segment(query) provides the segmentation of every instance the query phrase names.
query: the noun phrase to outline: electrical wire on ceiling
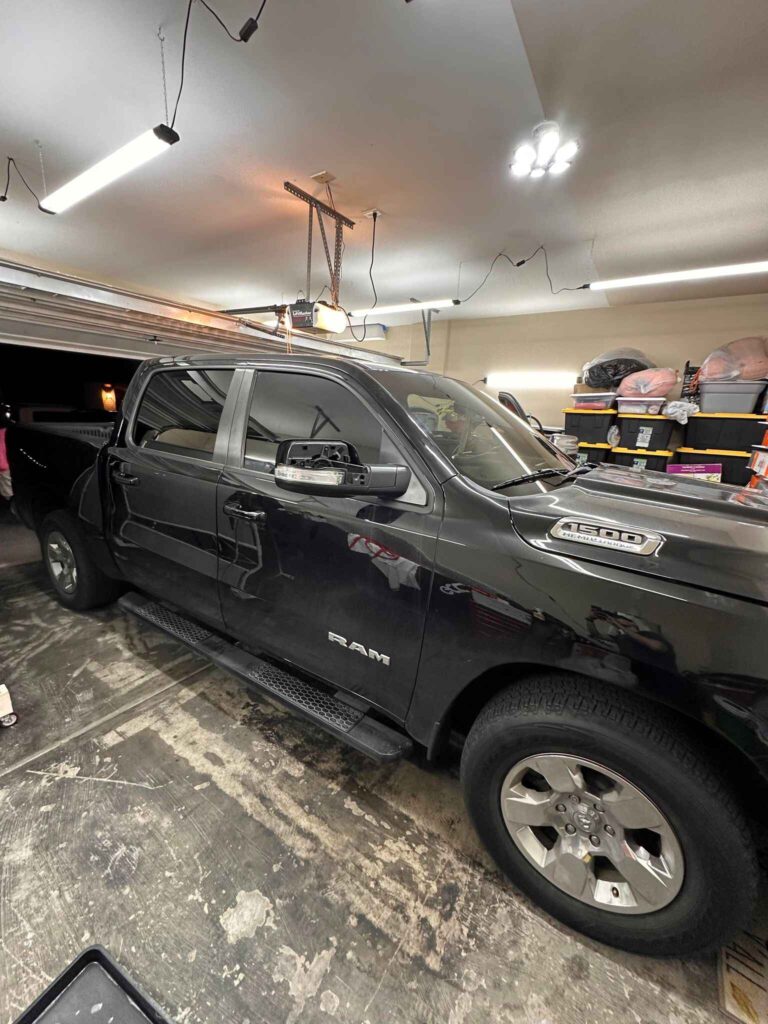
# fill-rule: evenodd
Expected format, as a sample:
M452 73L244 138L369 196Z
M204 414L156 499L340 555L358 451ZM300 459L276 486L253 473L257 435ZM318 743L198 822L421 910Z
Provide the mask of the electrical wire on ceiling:
M375 209L372 215L373 224L371 248L371 255L368 273L374 297L374 301L371 307L372 311L378 304L378 295L373 275L376 247L376 234L377 222L379 214ZM361 342L365 341L367 330L367 314L363 319L363 336L358 338L355 334L350 318L349 314L345 308L344 310L352 337L356 341Z
M0 202L5 202L8 197L8 193L10 185L11 169L13 168L20 179L26 188L39 204L40 199L36 192L32 189L18 165L15 159L11 156L7 156L6 173L6 180L4 190L0 198Z
M500 259L504 259L515 269L519 269L531 261L540 253L544 256L545 271L551 294L556 295L566 291L578 291L584 289L584 285L573 287L563 286L555 290L550 272L547 249L544 245L540 243L529 256L520 260L513 260L509 255L502 251L496 254L492 260L488 270L479 285L467 296L459 300L462 305L469 301L482 289L489 279L496 264Z
M375 256L376 230L378 216L378 212L374 211L372 215L373 223L372 238L371 259L369 267L368 274L371 285L374 298L372 309L378 305L378 295L373 276L373 271Z
M268 0L263 0L255 17L249 18L240 30L238 36L232 33L218 14L205 0L197 0L214 18L232 41L237 42L247 42L258 28L259 21ZM189 0L185 20L182 44L180 82L170 127L174 128L185 80L185 69L188 34L192 7L195 0Z

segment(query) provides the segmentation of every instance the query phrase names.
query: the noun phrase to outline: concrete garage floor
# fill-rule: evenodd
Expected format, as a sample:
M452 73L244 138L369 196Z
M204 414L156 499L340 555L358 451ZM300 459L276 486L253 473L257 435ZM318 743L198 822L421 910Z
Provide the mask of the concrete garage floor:
M313 1024L333 1020L374 1024L396 1022L569 1024L586 1020L667 1024L718 1021L715 957L684 961L656 961L621 954L578 937L552 922L504 882L478 847L462 806L455 770L426 771L410 762L382 768L250 693L242 683L211 669L176 642L111 608L88 614L69 613L52 600L39 562L2 570L0 577L0 663L21 721L0 734L0 1022L10 1022L84 946L102 943L178 1024Z
M11 566L24 564L39 560L41 556L38 538L34 532L26 528L11 512L10 505L5 499L0 499L0 573Z

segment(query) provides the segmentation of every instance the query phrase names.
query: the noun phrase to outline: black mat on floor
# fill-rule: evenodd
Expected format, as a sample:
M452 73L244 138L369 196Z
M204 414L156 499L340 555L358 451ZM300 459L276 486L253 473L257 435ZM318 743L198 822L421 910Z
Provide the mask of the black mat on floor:
M101 946L92 946L79 955L17 1019L14 1024L81 1024L85 1021L97 1024L170 1024L157 1005L140 991L132 980Z

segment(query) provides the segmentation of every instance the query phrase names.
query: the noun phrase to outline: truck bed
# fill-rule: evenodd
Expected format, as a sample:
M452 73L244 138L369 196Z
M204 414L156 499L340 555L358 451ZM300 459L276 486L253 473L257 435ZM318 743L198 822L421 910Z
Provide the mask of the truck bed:
M28 528L37 529L48 511L67 506L73 485L80 475L92 466L100 449L109 442L114 426L112 422L98 423L52 422L23 425L12 425L8 430L7 443L16 512Z

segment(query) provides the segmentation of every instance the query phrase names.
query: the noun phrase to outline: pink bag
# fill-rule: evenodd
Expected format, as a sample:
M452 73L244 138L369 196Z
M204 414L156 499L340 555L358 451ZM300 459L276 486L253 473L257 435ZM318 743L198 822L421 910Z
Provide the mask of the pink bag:
M622 397L664 397L670 392L677 382L678 376L676 370L669 368L648 368L631 374L623 379L618 388L618 395Z
M746 337L731 342L712 352L703 362L700 371L700 381L754 380L768 378L768 337Z

